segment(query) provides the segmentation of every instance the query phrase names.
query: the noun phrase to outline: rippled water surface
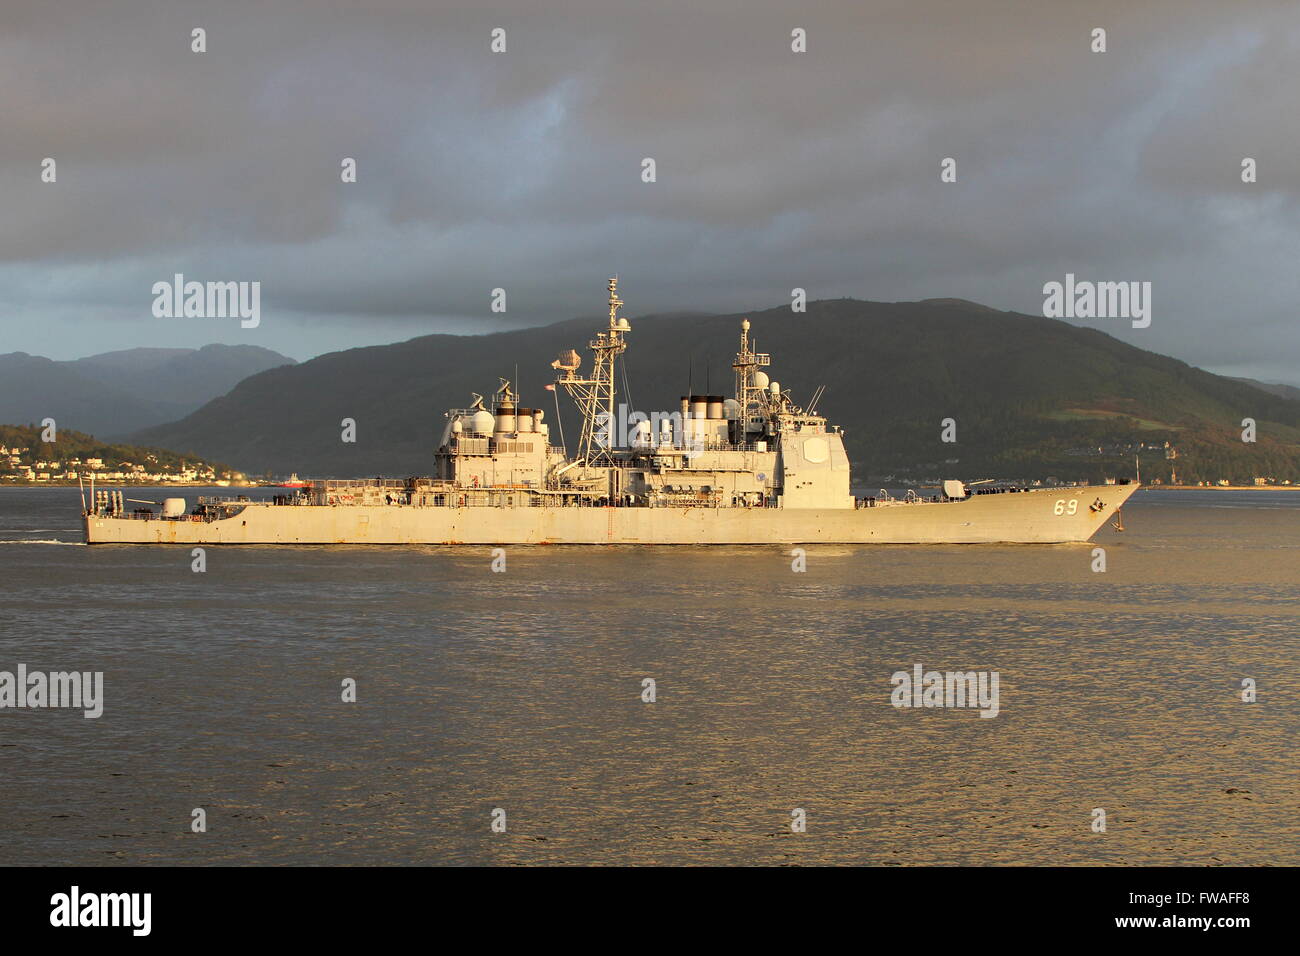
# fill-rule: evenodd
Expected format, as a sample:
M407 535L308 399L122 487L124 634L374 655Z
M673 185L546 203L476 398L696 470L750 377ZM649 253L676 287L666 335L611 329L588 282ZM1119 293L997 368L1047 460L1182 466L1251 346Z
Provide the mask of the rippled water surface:
M189 548L79 545L77 489L0 489L0 670L103 670L105 714L95 721L68 710L0 710L0 863L643 864L663 863L1070 864L1300 864L1297 680L1300 616L1300 492L1140 491L1125 510L1126 529L1081 546L810 547L803 574L776 548L508 548L506 573L491 573L489 548L210 547L206 573L192 573ZM919 663L932 670L998 670L1002 711L992 720L968 710L895 710L889 676ZM193 808L206 808L208 833L189 832ZM1243 677L1258 681L1258 702L1240 701ZM791 809L807 811L807 833L790 832ZM356 679L358 703L340 701L341 680ZM1107 833L1089 829L1094 807L1107 809ZM1096 545L1106 548L1107 573L1090 571ZM506 810L507 832L491 833L491 812ZM640 700L645 677L657 681L657 702Z

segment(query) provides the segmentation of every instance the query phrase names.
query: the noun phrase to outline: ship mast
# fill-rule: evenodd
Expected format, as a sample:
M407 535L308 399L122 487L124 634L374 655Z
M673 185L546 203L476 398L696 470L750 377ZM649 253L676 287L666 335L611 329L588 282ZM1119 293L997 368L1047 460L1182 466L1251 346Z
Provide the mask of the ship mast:
M738 414L742 430L738 440L743 443L751 422L751 410L761 404L760 394L766 390L763 386L755 384L754 373L758 368L770 365L770 354L753 352L749 337L750 321L744 318L741 325L740 348L733 363L735 374L735 400L740 408Z
M617 359L627 348L623 335L631 329L627 319L617 314L624 304L617 294L618 278L613 276L608 283L609 325L588 343L594 358L594 367L590 377L579 377L575 368L569 368L558 362L551 364L562 372L556 380L574 400L583 418L576 463L586 466L614 467L617 463L613 451L615 446L616 410L615 366Z

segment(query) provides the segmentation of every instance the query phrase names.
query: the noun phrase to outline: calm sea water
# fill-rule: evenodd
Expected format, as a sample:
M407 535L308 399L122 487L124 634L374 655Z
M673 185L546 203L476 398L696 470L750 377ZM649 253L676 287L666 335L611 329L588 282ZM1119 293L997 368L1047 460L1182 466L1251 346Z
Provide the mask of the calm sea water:
M67 710L0 710L0 864L688 864L1300 864L1300 680L1300 492L1140 492L1125 510L1126 532L1104 531L1091 546L809 547L806 573L793 573L787 552L774 548L508 548L506 573L491 573L489 548L208 548L206 573L193 573L188 548L79 545L77 489L0 489L0 669L103 670L106 708L98 721ZM992 720L968 710L895 710L889 676L919 663L932 670L998 670L1002 712ZM1243 677L1258 681L1257 703L1239 700ZM189 831L193 808L206 809L208 833ZM807 811L807 833L790 832L791 809ZM1106 548L1107 573L1091 572L1093 546ZM1094 807L1106 808L1107 833L1090 831ZM340 701L343 678L356 679L358 702ZM657 681L657 702L641 702L644 677ZM506 833L490 832L493 809L506 810Z

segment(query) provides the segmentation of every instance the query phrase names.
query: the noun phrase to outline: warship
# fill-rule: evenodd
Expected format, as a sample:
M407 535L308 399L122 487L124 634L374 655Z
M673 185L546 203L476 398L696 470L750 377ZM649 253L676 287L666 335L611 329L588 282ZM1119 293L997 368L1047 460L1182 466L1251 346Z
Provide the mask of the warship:
M126 498L121 490L92 489L83 513L87 543L435 545L571 544L660 545L1019 543L1087 542L1139 488L1138 482L1061 487L1011 486L987 481L944 480L933 494L854 496L842 430L816 411L822 389L804 409L769 373L771 355L755 351L748 319L741 323L733 396L686 394L674 410L646 415L617 404L616 371L631 331L614 278L609 281L608 323L589 343L593 366L584 374L578 351L569 349L551 363L556 378L545 389L566 391L582 417L574 456L554 441L543 409L523 406L510 381L502 379L490 405L477 393L468 407L448 410L430 476L402 479L310 480L266 500L204 496L189 508L182 497L150 503Z

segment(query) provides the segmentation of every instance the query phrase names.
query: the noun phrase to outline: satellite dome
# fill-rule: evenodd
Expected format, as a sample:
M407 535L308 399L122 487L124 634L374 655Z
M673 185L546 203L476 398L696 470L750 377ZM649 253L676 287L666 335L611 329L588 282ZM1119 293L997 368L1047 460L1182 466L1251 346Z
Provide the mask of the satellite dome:
M753 386L760 389L766 389L769 384L769 378L766 372L759 371L754 373L753 378Z
M481 435L489 435L493 432L495 421L494 416L485 410L480 410L470 417L469 422L469 430L474 433Z

